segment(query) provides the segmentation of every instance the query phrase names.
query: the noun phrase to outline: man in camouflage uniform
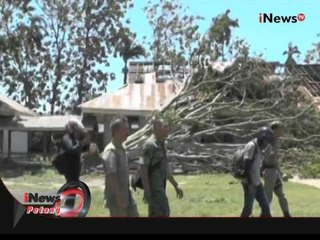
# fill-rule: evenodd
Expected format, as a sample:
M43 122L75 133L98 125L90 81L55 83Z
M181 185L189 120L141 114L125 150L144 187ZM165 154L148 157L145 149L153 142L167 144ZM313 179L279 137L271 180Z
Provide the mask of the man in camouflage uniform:
M170 210L167 196L166 195L166 181L168 180L174 187L178 198L183 198L183 192L178 186L178 184L173 177L169 168L166 151L165 140L169 133L169 124L165 120L161 119L153 119L153 133L151 137L146 141L143 147L143 151L141 161L141 176L142 182L144 189L144 201L149 204L149 217L170 217Z
M290 217L288 202L285 196L283 188L283 184L282 175L279 166L278 157L279 143L279 139L282 134L282 125L280 121L272 122L270 126L274 133L275 137L275 143L272 145L268 145L265 151L265 159L263 164L265 188L266 194L270 204L272 200L273 196L273 191L278 198L280 206L285 217Z
M128 162L125 149L122 144L127 139L129 132L128 124L126 118L122 117L115 117L111 122L110 126L112 134L112 140L105 148L101 156L104 162L106 177L105 197L106 203L106 207L109 208L111 218L112 217L137 217L139 216L136 204L133 198L129 188L129 179Z

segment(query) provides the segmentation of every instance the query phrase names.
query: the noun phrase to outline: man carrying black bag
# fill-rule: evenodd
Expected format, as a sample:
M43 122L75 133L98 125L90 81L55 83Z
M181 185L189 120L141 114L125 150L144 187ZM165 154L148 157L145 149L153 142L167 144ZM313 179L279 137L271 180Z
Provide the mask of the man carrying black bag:
M244 193L244 206L240 217L248 217L252 214L253 204L255 199L257 200L260 206L261 210L261 217L271 217L270 209L268 200L265 191L264 187L261 181L261 170L263 158L262 154L261 149L265 148L267 144L272 144L274 140L273 132L270 128L266 127L262 127L259 131L257 137L245 145L243 158L245 163L244 170L244 177L242 180L242 185Z
M87 146L90 143L85 143L86 136L87 134L85 129L81 122L76 119L70 119L66 125L66 132L62 138L61 142L59 144L62 150L62 153L58 154L53 161L53 164L57 169L59 173L64 175L67 183L73 181L79 181L81 169L81 152L86 150ZM65 204L67 208L74 208L75 200L75 196L70 195Z

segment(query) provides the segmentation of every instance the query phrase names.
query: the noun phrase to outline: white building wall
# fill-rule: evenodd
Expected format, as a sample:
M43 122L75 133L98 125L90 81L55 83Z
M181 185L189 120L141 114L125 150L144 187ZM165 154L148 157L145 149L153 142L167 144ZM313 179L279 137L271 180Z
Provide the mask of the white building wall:
M11 143L11 151L14 153L27 153L28 151L28 133L26 132L12 132Z
M128 82L131 83L135 82L136 80L140 80L145 83L155 83L156 81L156 77L155 72L152 72L148 73L128 73Z
M26 132L20 132L14 131L12 132L11 133L11 152L14 153L27 153L28 151L28 133ZM4 130L3 139L3 152L6 153L8 152L8 144L9 132L8 130Z
M153 73L146 73L144 76L144 82L147 83L151 83L151 84L156 82L156 77L155 72L151 72Z

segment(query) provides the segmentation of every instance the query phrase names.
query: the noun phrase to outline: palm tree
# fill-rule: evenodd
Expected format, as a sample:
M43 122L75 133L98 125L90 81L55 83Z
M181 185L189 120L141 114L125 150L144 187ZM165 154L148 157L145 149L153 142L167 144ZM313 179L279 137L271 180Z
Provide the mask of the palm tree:
M297 46L292 46L292 45L291 41L288 46L288 50L284 51L283 54L284 55L288 55L287 59L285 63L286 66L291 66L296 64L296 62L293 58L293 55L296 54L300 54L301 52L299 51Z
M128 61L131 59L140 57L141 56L145 56L146 54L145 49L140 45L135 44L133 40L127 36L125 37L124 38L122 44L123 44L123 48L120 52L120 55L123 59L125 65L123 70L124 74L124 84L127 84L128 64Z
M230 10L228 8L225 13L221 15L220 14L217 18L213 18L213 22L209 30L209 38L214 41L216 42L215 49L216 52L220 55L221 55L223 62L225 59L225 55L224 50L225 46L228 47L231 40L231 36L232 28L236 28L239 27L238 19L234 20L229 17Z

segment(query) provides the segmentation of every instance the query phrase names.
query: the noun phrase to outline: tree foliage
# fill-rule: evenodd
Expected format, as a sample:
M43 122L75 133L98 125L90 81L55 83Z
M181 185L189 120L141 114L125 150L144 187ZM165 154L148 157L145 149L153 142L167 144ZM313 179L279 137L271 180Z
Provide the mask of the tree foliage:
M41 52L43 51L42 42L44 31L41 25L41 19L35 14L34 9L31 5L31 1L6 1L8 0L0 2L0 19L1 23L0 34L0 39L1 83L7 94L17 101L25 103L31 109L36 108L39 106L38 102L42 97L43 86L41 76L38 70L39 69Z
M154 61L171 61L173 67L179 67L179 65L186 64L186 60L191 56L198 43L200 37L198 21L204 19L201 17L188 14L188 9L183 7L182 3L179 1L173 1L161 0L154 4L150 1L148 2L148 6L144 9L153 31L153 37L149 47Z
M45 0L38 0L34 1L2 1L0 5L2 25L0 30L1 56L1 82L6 89L8 95L32 108L36 108L40 112L54 114L60 114L68 110L73 110L81 103L106 91L108 81L115 79L115 74L110 71L108 57L113 55L115 51L124 51L119 46L123 32L130 32L130 29L124 26L124 19L128 10L134 6L131 0L107 0L81 1L69 0L65 1Z

